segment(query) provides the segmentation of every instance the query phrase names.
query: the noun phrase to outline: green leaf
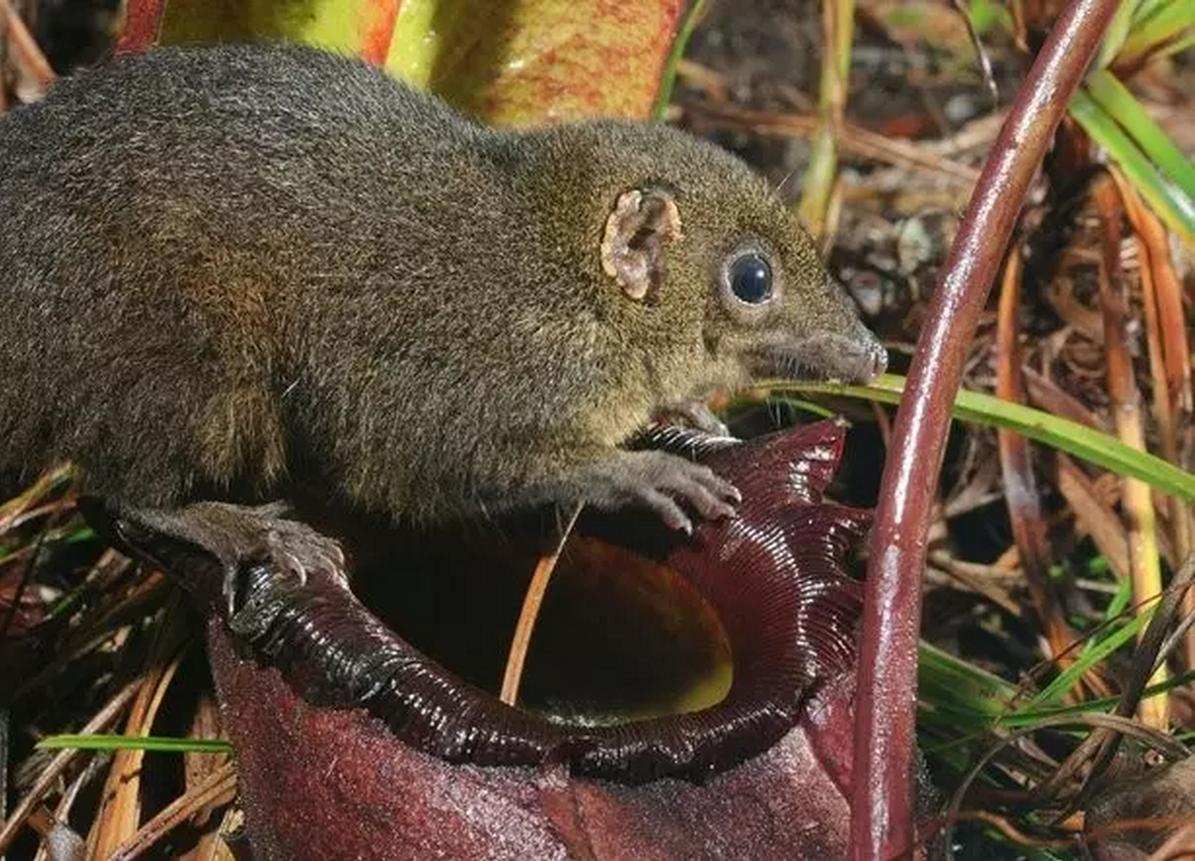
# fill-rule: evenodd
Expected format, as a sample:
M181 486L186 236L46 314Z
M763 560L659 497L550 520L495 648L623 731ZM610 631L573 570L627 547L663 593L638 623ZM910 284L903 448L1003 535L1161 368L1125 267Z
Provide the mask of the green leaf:
M71 749L107 751L127 749L179 753L232 753L232 745L224 740L197 739L166 737L112 735L110 734L91 734L79 735L63 734L50 736L40 740L36 746L40 749Z
M1165 178L1112 117L1081 87L1073 96L1069 106L1069 112L1091 137L1107 150L1139 192L1159 216L1187 243L1195 245L1195 201L1174 184Z
M1148 114L1138 101L1115 75L1107 71L1097 71L1088 76L1085 86L1091 97L1102 108L1128 133L1153 162L1171 181L1175 182L1190 200L1195 200L1195 164L1182 153L1177 146Z
M648 118L660 86L661 74L681 15L681 4L673 0L646 0L634 3L611 3L604 0L228 0L165 0L158 28L161 44L231 41L299 41L378 62L413 85L433 91L462 110L495 124L522 125L598 116Z
M376 0L303 0L299 2L280 2L276 0L164 0L159 39L161 44L228 41L262 41L283 40L309 43L339 52L357 55L370 51L370 40L380 40L384 45L389 44L394 12L393 3Z
M952 413L959 420L1015 430L1028 438L1069 453L1120 474L1138 478L1161 490L1188 502L1195 501L1195 476L1160 458L1125 445L1113 436L1067 419L979 392L959 391ZM826 382L774 380L767 384L776 390L843 396L894 404L898 403L904 388L905 378L886 373L869 385L847 385Z
M499 125L524 125L601 116L647 118L656 100L666 59L676 42L674 36L681 21L682 5L674 0L649 0L633 3L611 3L600 0L402 0L394 38L386 63L387 68L434 92L462 110Z
M1104 621L1109 623L1125 611L1132 599L1132 580L1126 577L1121 579L1116 592L1113 596L1104 612Z

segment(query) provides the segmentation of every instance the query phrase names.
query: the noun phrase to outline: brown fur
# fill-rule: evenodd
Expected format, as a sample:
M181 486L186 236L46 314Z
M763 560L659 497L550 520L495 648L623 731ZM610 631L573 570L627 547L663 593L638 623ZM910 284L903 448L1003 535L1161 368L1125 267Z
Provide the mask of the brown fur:
M0 441L0 468L29 474L61 458L77 462L91 491L144 506L172 506L198 498L265 498L313 487L359 509L422 520L507 506L588 498L593 470L659 406L699 395L715 386L741 387L761 372L814 370L850 378L875 370L878 346L822 268L808 239L763 183L734 157L664 126L608 121L517 134L483 129L360 62L303 47L227 47L160 50L60 82L42 104L13 111L0 125ZM675 199L684 238L663 244L663 279L646 302L630 299L601 267L602 230L620 194L655 187ZM743 325L718 304L715 287L722 258L747 234L772 247L786 299L761 325ZM638 476L653 465L618 461Z

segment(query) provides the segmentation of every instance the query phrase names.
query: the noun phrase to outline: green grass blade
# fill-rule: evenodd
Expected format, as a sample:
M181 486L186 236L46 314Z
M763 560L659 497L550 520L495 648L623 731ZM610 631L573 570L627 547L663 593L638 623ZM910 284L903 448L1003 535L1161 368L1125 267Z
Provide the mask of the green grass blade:
M141 737L105 734L92 734L78 735L64 734L49 736L39 741L36 746L40 749L72 749L110 751L128 749L176 753L232 753L232 747L229 742L222 740L145 736Z
M682 58L695 26L703 11L706 0L692 0L692 1L676 34L662 74L657 95L651 114L653 119L663 120L671 100L679 63Z
M918 683L918 696L923 706L962 717L966 722L978 728L990 726L993 721L1008 711L1018 691L1014 685L951 654L923 640L919 646Z
M1089 713L1109 712L1119 703L1119 697L1105 697L1085 701L1070 705L1059 705L1023 706L1015 711L1001 716L997 721L997 725L1011 729L1030 726L1043 720L1061 716ZM1142 698L1147 698L1183 688L1195 681L1195 671L1188 672L1149 686L1143 691Z
M1182 190L1189 199L1195 200L1195 163L1186 157L1160 127L1152 119L1138 101L1113 73L1098 70L1087 78L1085 85L1091 98L1126 131L1160 170Z
M1195 4L1188 0L1160 4L1147 15L1137 19L1119 51L1120 56L1125 58L1138 56L1157 48L1161 44L1181 36L1185 30L1195 27Z
M1111 623L1123 612L1127 609L1132 599L1132 583L1130 578L1123 578L1119 584L1117 591L1113 596L1104 612L1103 619L1104 623Z
M1103 42L1093 68L1102 69L1109 65L1120 52L1128 36L1133 22L1134 14L1139 4L1138 0L1121 0L1105 34Z
M1015 430L1028 438L1061 450L1122 475L1132 476L1188 502L1195 501L1195 476L1155 456L1126 446L1113 436L1066 419L978 392L959 391L952 413L959 420ZM886 373L869 385L864 386L822 382L777 380L769 383L775 390L843 396L887 403L898 403L904 388L905 378Z
M1134 29L1156 12L1161 8L1172 4L1176 2L1185 2L1185 0L1141 0L1134 11L1132 18L1132 24Z
M1139 192L1156 212L1186 243L1195 245L1195 201L1162 175L1118 124L1084 89L1080 88L1073 96L1069 106L1069 112L1091 137L1107 150Z
M1057 700L1075 685L1083 674L1134 638L1149 620L1152 615L1152 608L1149 608L1099 641L1091 649L1086 649L1075 662L1064 670L1030 700L1030 707L1037 707Z

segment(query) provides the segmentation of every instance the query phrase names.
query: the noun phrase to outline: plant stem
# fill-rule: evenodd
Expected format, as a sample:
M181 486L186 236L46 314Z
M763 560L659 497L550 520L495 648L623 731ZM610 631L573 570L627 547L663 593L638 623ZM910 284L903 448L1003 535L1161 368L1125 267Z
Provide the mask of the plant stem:
M929 523L953 400L961 379L963 361L1032 178L1046 152L1069 99L1090 62L1117 7L1117 0L1073 0L1058 20L1035 61L994 144L957 235L918 342L884 474L871 542L860 650L851 799L851 856L856 859L887 859L910 851L914 844L911 767L915 740L914 726L917 644L920 621L920 595Z
M1095 186L1094 198L1103 223L1103 255L1099 272L1099 297L1103 313L1108 387L1111 408L1118 435L1124 444L1141 451L1146 451L1140 397L1127 344L1127 300L1124 295L1119 258L1121 242L1121 210L1116 188L1110 180L1106 179ZM1156 517L1149 486L1139 479L1127 477L1123 480L1122 506L1128 522L1128 550L1134 601L1138 605L1162 590L1161 567L1158 549ZM1141 701L1140 716L1145 725L1164 731L1168 723L1168 701L1165 695ZM1164 682L1168 674L1162 666L1151 680L1155 684Z

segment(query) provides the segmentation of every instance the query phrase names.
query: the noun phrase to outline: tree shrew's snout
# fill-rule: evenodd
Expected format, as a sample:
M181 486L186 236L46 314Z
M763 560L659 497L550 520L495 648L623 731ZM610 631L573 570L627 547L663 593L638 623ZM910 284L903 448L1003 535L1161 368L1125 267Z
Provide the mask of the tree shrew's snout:
M888 359L887 351L875 336L861 323L857 323L854 331L848 335L824 331L770 346L759 355L760 370L765 374L777 374L789 378L820 378L838 380L848 383L867 384L886 371Z

